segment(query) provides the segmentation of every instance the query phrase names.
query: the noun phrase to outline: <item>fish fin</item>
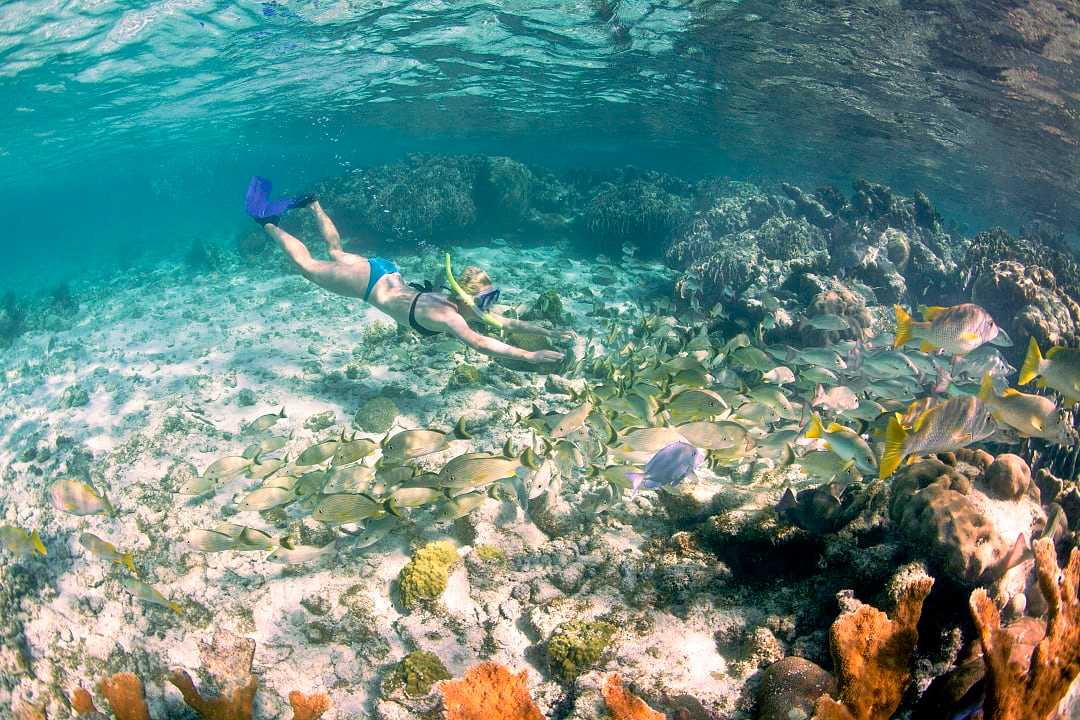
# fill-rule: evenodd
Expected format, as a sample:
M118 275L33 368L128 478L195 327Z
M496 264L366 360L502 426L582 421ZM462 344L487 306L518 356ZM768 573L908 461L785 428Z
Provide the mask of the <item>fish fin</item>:
M825 391L823 385L819 384L816 387L815 393L813 398L811 401L811 407L815 406L825 398Z
M899 466L903 458L905 442L907 438L907 434L900 421L900 416L897 412L890 418L886 433L885 446L879 466L879 478L884 479L890 476Z
M391 496L386 499L383 503L383 509L388 513L399 519L405 519L395 499Z
M977 342L980 338L979 334L974 332L968 331L964 331L959 334L959 338L967 342Z
M911 339L912 321L911 317L905 309L899 305L894 306L897 327L895 332L894 349L901 347Z
M993 386L991 374L988 372L983 375L977 396L979 400L985 403L991 399L993 395Z
M841 432L848 429L844 426L836 422L831 422L829 426L825 429L829 433Z
M912 430L917 433L925 424L930 417L938 408L935 406L931 406L918 415L914 420L912 426Z
M122 555L121 558L121 562L133 575L138 575L138 572L134 563L134 559L133 554L129 552Z
M182 615L182 608L178 603L174 602L168 602L167 607L177 615Z
M1005 389L1001 394L1005 397L1013 397L1020 396L1023 394L1016 389L1011 387Z
M934 344L927 340L921 340L919 347L920 352L927 353L934 352L937 348Z
M636 495L645 481L645 474L640 472L629 472L625 474L626 479L631 482L632 492L632 497Z
M105 492L102 490L101 498L106 508L107 514L111 517L116 517L118 513L117 512L115 507L108 498Z
M787 488L775 507L778 512L782 512L797 505L796 498L791 488Z
M811 416L810 424L804 434L805 438L816 439L820 438L824 435L824 430L819 416L816 413Z
M1042 418L1037 416L1033 416L1030 419L1030 423L1041 433L1044 429L1044 423Z
M922 308L923 321L932 321L948 308L941 306L931 306Z
M45 547L37 530L33 530L31 533L31 538L33 546L35 552L42 556L47 556L47 550Z
M502 452L503 456L508 459L513 459L515 456L515 454L512 437L507 436L506 440L502 448Z
M284 406L283 405L280 411L279 410L278 417L281 418L285 418L287 417Z
M1051 359L1055 357L1060 351L1064 349L1062 346L1052 346L1048 351L1045 356L1047 359Z
M1020 385L1028 384L1040 374L1040 368L1043 360L1037 340L1033 337L1029 339L1029 345L1027 353L1019 374L1018 383ZM1054 348L1050 350L1053 352Z
M458 420L454 427L453 432L454 437L464 440L471 439L472 435L465 429L464 418L462 415Z
M527 447L520 455L519 460L524 466L532 470L538 470L540 466L539 458L538 457L531 447Z

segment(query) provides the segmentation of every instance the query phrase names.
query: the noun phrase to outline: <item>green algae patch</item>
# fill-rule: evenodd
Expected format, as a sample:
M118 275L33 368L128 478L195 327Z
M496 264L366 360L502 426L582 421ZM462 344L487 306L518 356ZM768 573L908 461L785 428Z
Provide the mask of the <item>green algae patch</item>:
M471 364L462 363L454 367L448 379L447 388L456 388L475 387L481 385L481 375L479 369Z
M494 545L485 544L475 547L475 553L479 559L487 563L492 563L505 564L507 559L506 554L502 549Z
M399 576L399 592L402 605L410 611L421 604L438 598L446 589L449 577L449 569L460 558L452 542L446 541L436 541L428 544L416 551L412 559L403 568Z
M436 682L451 679L451 676L441 660L433 653L425 651L414 651L405 656L384 679L381 688L382 697L388 697L402 689L407 696L415 698L427 696Z
M353 424L355 428L364 432L375 433L384 433L389 429L400 412L398 407L392 399L380 396L370 399L363 403L357 411L353 419Z
M556 325L566 324L569 320L569 316L566 312L560 297L556 290L548 289L540 295L522 317L523 320L546 320Z
M597 662L608 645L617 628L609 622L573 620L559 626L548 640L548 653L549 667L552 674L565 683L572 683L579 675Z

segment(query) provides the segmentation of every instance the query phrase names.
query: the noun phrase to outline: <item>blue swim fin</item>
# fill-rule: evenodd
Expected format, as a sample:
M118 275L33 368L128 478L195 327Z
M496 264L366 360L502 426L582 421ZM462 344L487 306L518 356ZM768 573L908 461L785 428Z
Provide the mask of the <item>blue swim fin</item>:
M311 194L301 196L282 198L275 201L270 198L272 184L269 179L258 176L253 176L249 184L246 195L245 206L247 212L258 224L277 223L281 214L288 210L308 205L315 200L315 196Z

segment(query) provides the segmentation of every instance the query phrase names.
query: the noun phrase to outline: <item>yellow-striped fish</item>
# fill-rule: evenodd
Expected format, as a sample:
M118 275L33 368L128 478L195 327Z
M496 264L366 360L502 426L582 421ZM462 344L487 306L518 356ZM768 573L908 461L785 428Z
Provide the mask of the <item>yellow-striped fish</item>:
M893 348L899 348L914 338L921 341L920 350L930 352L940 348L952 355L963 355L996 338L1001 331L988 312L979 306L970 302L950 307L929 307L924 310L924 322L914 321L900 305L895 306L897 325Z
M988 373L983 376L978 397L987 405L994 419L1015 429L1024 437L1042 438L1064 446L1076 441L1070 429L1062 420L1062 414L1053 399L1040 395L1023 393L1011 388L1006 388L1000 396L994 389L991 375Z
M101 514L115 515L115 510L104 493L99 494L88 485L80 481L69 479L62 479L53 483L50 490L51 499L54 508L73 515L82 516Z
M879 477L883 479L891 475L907 456L953 451L979 441L993 434L996 425L986 405L975 396L960 396L932 406L915 419L910 433L902 426L900 413L896 413L890 420L886 432L885 448L879 467Z
M1019 375L1018 384L1025 385L1038 378L1038 386L1055 390L1064 397L1066 404L1070 405L1080 402L1080 349L1057 346L1051 348L1043 359L1037 340L1031 337L1027 354Z
M153 587L142 581L135 578L127 577L123 577L120 581L124 588L138 600L168 608L178 615L181 614L181 608L179 604L169 600Z
M89 532L85 532L80 535L79 540L80 545L94 555L104 560L125 566L132 574L137 574L137 570L134 564L133 554L129 552L125 553L118 551L114 545Z
M0 526L0 544L9 551L18 556L24 556L36 554L43 556L47 556L47 551L39 535L37 530L29 531L13 526Z

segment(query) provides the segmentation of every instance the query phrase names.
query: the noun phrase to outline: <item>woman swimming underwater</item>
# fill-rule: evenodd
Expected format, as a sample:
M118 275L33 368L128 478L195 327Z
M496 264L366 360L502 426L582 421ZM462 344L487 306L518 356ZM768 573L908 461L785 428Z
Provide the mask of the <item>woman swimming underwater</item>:
M339 232L313 195L270 201L271 182L265 178L253 177L247 191L246 205L248 214L279 244L303 276L325 289L342 296L360 298L387 314L400 324L406 324L422 336L450 334L477 351L493 356L541 364L553 364L564 360L564 353L550 350L528 351L511 345L473 330L467 322L474 319L510 331L567 339L573 335L549 329L537 324L506 317L492 311L500 293L482 269L468 266L455 278L446 257L446 275L452 294L407 284L393 261L379 257L369 258L343 251ZM303 242L278 226L279 216L289 209L307 207L313 214L320 233L328 248L329 260L315 259Z

